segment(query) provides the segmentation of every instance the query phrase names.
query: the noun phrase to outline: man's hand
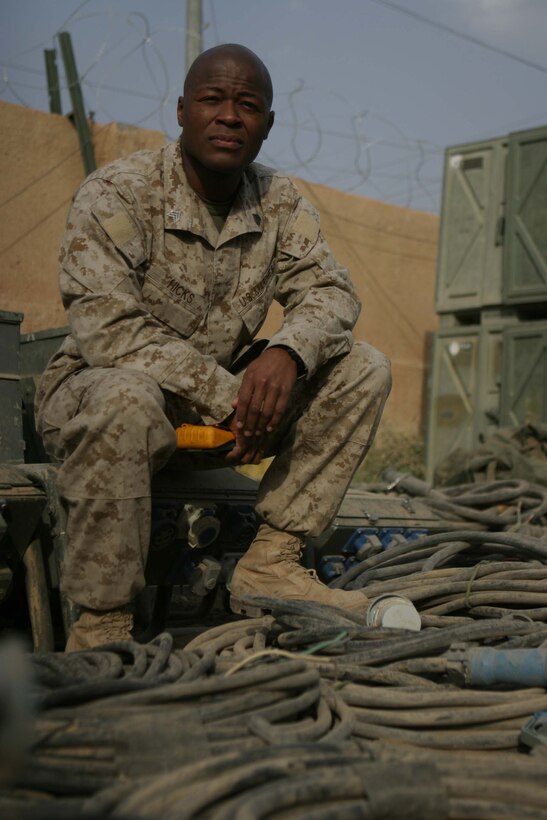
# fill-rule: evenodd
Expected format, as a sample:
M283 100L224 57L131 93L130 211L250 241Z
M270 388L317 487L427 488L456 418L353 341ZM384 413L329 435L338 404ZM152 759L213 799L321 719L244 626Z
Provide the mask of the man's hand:
M264 456L268 434L274 432L279 425L287 406L289 398L297 378L297 365L284 348L273 347L267 349L246 369L238 395L232 404L236 412L228 424L236 438L236 445L226 457L226 461L247 464L257 464Z

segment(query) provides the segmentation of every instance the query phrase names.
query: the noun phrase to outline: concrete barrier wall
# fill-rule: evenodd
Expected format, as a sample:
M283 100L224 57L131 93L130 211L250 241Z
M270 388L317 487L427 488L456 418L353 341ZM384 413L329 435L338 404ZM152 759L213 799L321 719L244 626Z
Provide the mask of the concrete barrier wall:
M296 179L298 187L320 212L323 230L338 260L349 267L364 307L355 331L356 338L365 339L389 355L393 362L394 389L386 410L383 427L397 433L420 434L423 418L423 400L429 334L436 328L434 288L438 224L437 216L394 206ZM58 249L72 195L84 176L76 130L67 118L1 102L0 107L0 171L2 182L0 201L0 309L24 312L23 332L30 332L67 324L58 291L57 274ZM162 133L113 124L91 126L97 164L102 165L131 151L162 146L165 140ZM262 331L265 336L279 324L281 311L275 305Z

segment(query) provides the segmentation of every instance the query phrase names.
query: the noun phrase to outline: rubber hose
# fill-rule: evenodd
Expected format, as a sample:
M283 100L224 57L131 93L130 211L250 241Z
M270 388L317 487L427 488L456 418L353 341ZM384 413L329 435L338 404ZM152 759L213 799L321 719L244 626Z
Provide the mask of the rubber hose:
M450 803L450 817L459 820L459 818L473 818L473 820L514 820L518 818L522 820L545 820L546 816L545 810L532 807L524 807L520 805L496 801L487 801L458 798L451 798Z
M317 706L317 713L315 718L308 718L290 724L276 725L272 724L262 717L254 715L249 722L250 729L269 743L311 742L325 735L332 725L332 713L324 697L320 697Z
M418 731L362 722L358 719L354 730L354 734L371 740L386 739L400 743L405 743L416 746L425 746L436 749L467 750L501 750L516 749L518 744L518 731L507 731L491 732L486 729L482 731L467 731L448 730L433 732Z
M416 691L412 688L399 687L395 690L386 690L376 687L368 687L351 683L341 689L341 696L348 705L372 708L412 708L474 706L482 706L508 703L506 701L523 700L542 694L541 690L536 688L510 692L459 690L451 690L444 687L437 687L433 691L429 690Z
M158 816L149 813L156 807L166 813L172 806L180 806L186 817L193 817L208 804L217 802L227 795L239 793L241 787L249 783L258 784L289 775L296 765L313 770L322 764L332 766L360 761L360 757L356 755L352 757L341 755L339 747L324 747L313 744L292 744L288 746L262 748L259 759L253 752L232 751L212 759L207 759L191 766L180 767L154 779L143 787L136 789L117 805L117 812L121 817L143 809L148 812L148 816ZM200 788L200 784L204 784L206 788Z
M410 551L426 547L439 545L446 542L464 541L475 544L481 544L485 543L496 545L502 545L524 550L544 561L547 559L547 543L543 542L538 539L527 536L518 536L508 533L488 533L463 530L446 533L439 533L421 538L400 546L390 548L390 558L393 559ZM383 563L383 553L354 566L329 585L333 588L343 588L345 584L357 577L365 570Z
M366 723L417 729L417 728L442 729L449 727L465 727L466 732L469 726L476 727L496 721L507 720L518 717L524 719L535 712L547 709L547 696L545 694L532 697L527 703L519 700L483 706L468 706L457 709L448 710L443 708L426 707L418 709L398 709L396 701L391 709L371 709L364 707L356 707L356 713L358 718Z
M462 641L491 640L510 636L542 632L541 628L534 624L516 622L484 621L477 623L472 623L467 626L449 628L433 633L421 633L409 635L404 641L395 641L389 645L371 649L362 653L356 653L352 656L346 656L348 661L356 663L374 664L384 662L389 662L445 649L454 643ZM343 655L341 662L345 659Z

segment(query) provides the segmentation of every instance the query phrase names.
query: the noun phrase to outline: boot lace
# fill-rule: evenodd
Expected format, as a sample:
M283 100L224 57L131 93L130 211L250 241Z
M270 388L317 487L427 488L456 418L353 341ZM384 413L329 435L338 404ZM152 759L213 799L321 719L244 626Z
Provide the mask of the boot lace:
M292 538L287 541L279 550L279 556L298 565L302 554L302 547L300 539Z
M302 549L298 540L294 539L285 546L281 548L279 553L282 558L295 564L295 571L304 573L312 578L313 581L322 585L315 569L311 568L305 568L299 563L302 556Z

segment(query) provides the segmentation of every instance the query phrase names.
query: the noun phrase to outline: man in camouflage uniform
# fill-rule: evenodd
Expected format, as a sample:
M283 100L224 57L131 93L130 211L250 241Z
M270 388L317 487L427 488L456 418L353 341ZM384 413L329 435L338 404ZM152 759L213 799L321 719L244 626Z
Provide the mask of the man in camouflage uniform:
M273 123L271 79L263 63L243 46L225 45L203 52L190 68L178 106L178 121L183 129L180 140L157 151L142 151L95 172L82 184L73 201L60 254L62 294L72 332L47 367L38 391L38 424L48 452L59 462L58 487L68 513L68 547L62 574L62 590L82 609L66 648L77 649L131 636L131 602L143 586L150 531L151 477L169 459L176 447L174 427L186 420L225 424L237 438L227 463L251 464L274 452L278 455L260 483L257 511L263 522L251 547L237 566L231 583L232 607L242 612L241 596L254 595L307 599L363 610L367 602L363 593L328 589L298 563L305 535L318 536L334 517L352 476L371 443L390 387L389 363L367 343L353 343L351 331L359 312L359 303L346 270L336 263L320 231L318 215L287 178L253 162ZM285 308L282 327L242 373L234 373L233 362L255 337L274 298Z

